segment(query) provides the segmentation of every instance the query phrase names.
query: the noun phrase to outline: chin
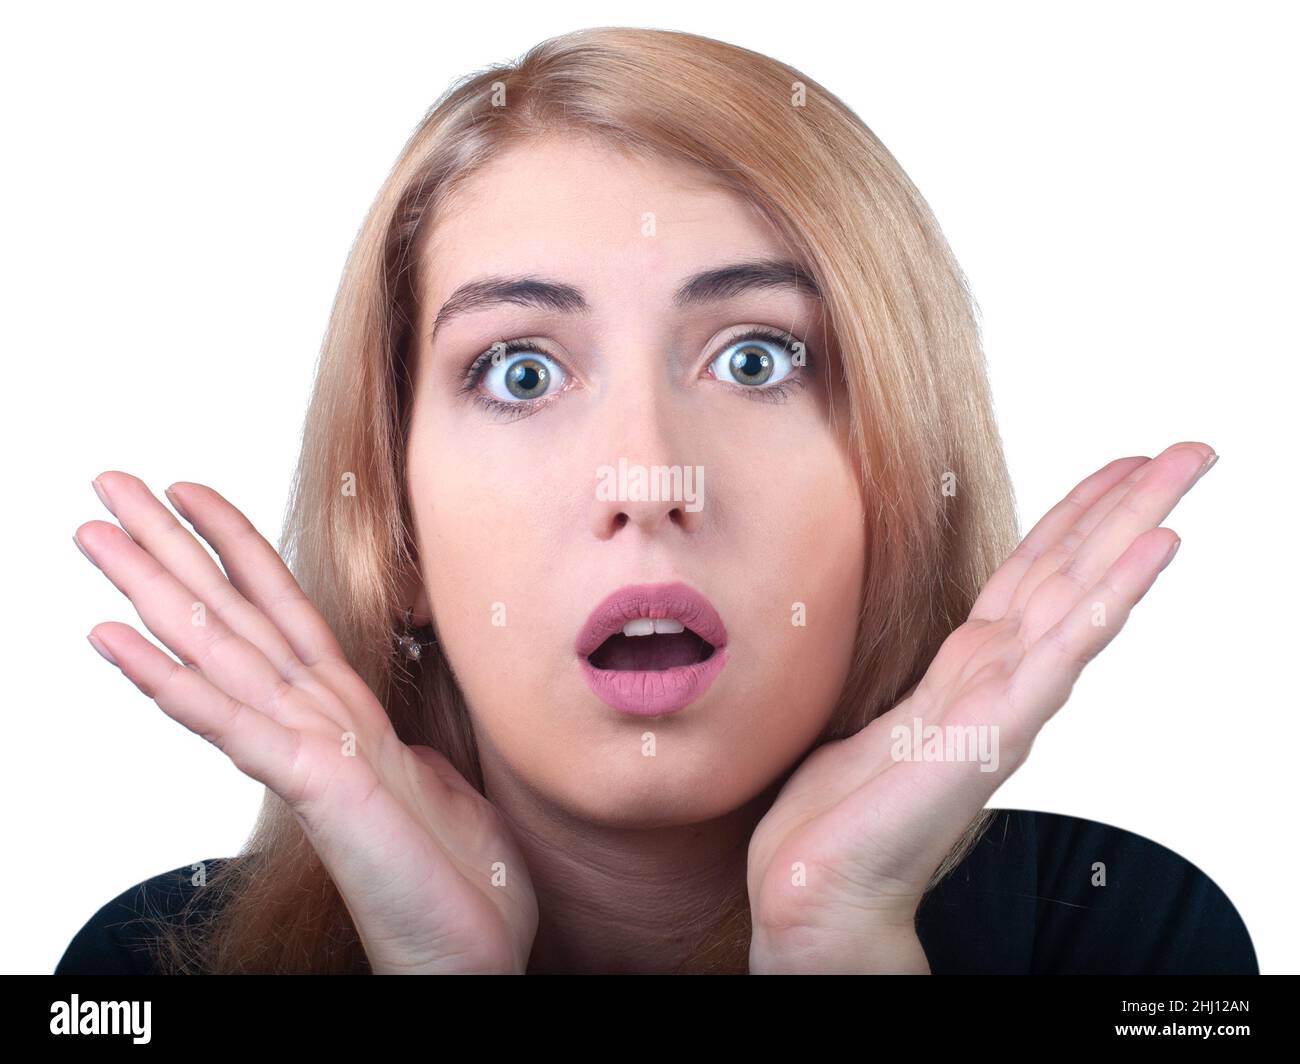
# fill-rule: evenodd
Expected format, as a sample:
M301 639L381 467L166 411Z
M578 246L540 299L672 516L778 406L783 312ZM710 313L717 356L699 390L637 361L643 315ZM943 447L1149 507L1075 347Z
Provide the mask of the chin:
M585 821L620 829L643 829L700 823L726 815L760 792L767 781L754 773L752 764L738 764L735 754L720 750L710 752L697 740L687 740L672 750L673 737L660 734L655 757L642 755L640 744L631 745L626 755L611 756L608 752L592 753L593 760L600 768L572 769L560 780L552 780L550 789L557 802Z

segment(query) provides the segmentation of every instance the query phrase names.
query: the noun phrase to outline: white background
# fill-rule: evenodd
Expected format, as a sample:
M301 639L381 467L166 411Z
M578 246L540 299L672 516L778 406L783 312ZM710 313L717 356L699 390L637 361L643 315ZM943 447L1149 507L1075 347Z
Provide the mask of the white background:
M1143 834L1184 855L1218 882L1245 918L1264 972L1300 972L1300 932L1294 914L1298 724L1295 672L1296 101L1294 8L1281 4L610 3L526 4L54 4L8 9L0 37L0 88L4 102L3 252L4 441L10 484L4 524L5 868L3 971L50 972L72 935L100 904L150 874L237 850L251 828L263 788L159 710L91 649L84 634L106 619L144 626L128 601L80 555L69 537L86 520L110 520L88 482L107 468L139 474L157 493L181 478L213 484L277 541L312 372L343 261L362 218L407 136L451 80L567 30L603 23L681 29L727 40L785 60L844 99L885 142L930 201L974 288L1024 532L1082 476L1112 459L1194 439L1210 443L1223 457L1165 522L1183 537L1181 552L990 804L1086 816Z

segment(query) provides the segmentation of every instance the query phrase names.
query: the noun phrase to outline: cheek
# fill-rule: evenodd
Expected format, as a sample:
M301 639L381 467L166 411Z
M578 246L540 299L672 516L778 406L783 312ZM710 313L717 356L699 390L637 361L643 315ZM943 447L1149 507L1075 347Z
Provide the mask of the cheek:
M850 666L860 607L865 563L865 518L857 479L841 451L828 439L818 439L817 445L803 444L784 461L769 466L751 486L749 506L735 499L747 515L742 536L760 549L745 552L751 563L750 571L736 576L747 587L744 614L758 623L744 625L745 643L737 648L750 663L755 680L749 695L763 709L770 742L777 746L801 743L820 732L836 702Z
M495 604L528 588L539 563L540 544L532 540L540 531L536 517L540 502L550 490L517 455L499 460L461 447L433 447L412 477L412 497L420 511L417 518L422 555L429 560L424 572L438 622L452 633L467 628L466 636L484 638L479 621L487 622Z
M440 639L470 707L491 714L496 708L535 704L563 658L542 650L557 644L554 604L557 592L555 519L550 515L559 493L554 469L527 451L503 453L492 441L430 440L412 440L410 481L425 578Z
M825 425L789 435L765 449L751 448L747 454L733 447L722 452L718 480L713 486L724 509L718 534L738 567L735 576L749 584L762 620L761 628L779 633L797 626L800 605L804 606L809 627L834 619L838 623L857 609L865 550L865 517L860 489L849 457Z

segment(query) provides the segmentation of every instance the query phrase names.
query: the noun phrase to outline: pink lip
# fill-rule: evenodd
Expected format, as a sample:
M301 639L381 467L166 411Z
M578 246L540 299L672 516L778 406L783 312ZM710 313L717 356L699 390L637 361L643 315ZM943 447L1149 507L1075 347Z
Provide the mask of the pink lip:
M595 607L578 636L574 647L584 676L591 690L605 703L628 714L652 716L680 710L701 696L719 675L726 663L727 630L709 600L681 581L667 584L629 585L609 595ZM586 658L609 637L621 631L627 621L642 617L675 619L715 647L713 654L703 662L664 670L642 671L621 671L597 669Z

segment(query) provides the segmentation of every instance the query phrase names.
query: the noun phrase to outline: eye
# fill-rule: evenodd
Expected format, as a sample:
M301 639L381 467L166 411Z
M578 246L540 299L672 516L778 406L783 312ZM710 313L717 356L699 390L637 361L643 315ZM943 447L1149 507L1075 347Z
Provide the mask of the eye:
M775 386L791 375L796 367L807 362L807 353L802 342L789 334L766 328L754 328L730 342L711 364L714 375L720 380L736 383L754 391Z
M542 405L542 401L559 393L569 378L556 359L542 351L537 344L527 339L498 340L476 357L466 370L460 391L495 415L507 419L525 416ZM479 388L480 381L484 382L485 395Z
M531 350L525 345L516 346L506 343L488 351L488 363L482 375L488 391L499 400L506 402L525 402L541 398L562 386L567 378L563 370L546 354Z

